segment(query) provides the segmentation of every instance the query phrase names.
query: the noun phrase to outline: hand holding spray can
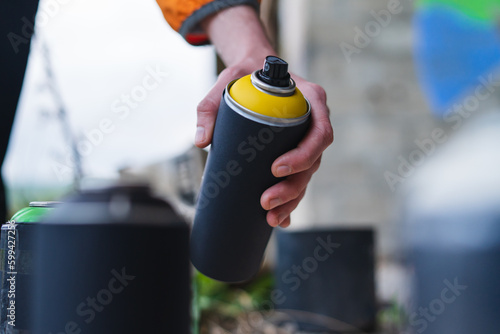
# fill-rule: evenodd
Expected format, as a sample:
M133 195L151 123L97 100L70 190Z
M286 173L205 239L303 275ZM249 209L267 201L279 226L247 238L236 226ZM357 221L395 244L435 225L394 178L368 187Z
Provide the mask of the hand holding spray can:
M191 238L191 260L195 267L204 274L219 281L236 282L248 280L256 274L260 265L273 228L266 223L266 211L261 207L260 200L262 193L268 188L282 180L272 175L271 166L278 157L296 147L308 130L310 121L310 105L296 86L288 71L288 64L278 57L268 56L265 61L263 69L229 83L224 91L216 120L210 153L208 157L197 206Z

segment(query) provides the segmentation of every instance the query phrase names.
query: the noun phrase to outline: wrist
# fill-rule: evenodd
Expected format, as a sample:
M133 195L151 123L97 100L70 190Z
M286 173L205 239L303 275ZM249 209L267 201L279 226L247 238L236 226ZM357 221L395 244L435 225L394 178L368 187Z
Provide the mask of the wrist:
M252 7L242 6L230 7L204 20L202 25L223 61L227 67L236 66L261 67L266 56L271 55L276 55L275 51L272 47L265 33L264 29L256 12Z

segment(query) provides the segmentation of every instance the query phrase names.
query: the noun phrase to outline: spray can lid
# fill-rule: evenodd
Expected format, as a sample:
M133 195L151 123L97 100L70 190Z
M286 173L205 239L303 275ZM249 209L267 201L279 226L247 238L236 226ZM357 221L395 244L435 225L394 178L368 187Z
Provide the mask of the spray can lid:
M262 69L254 72L250 75L243 77L228 85L228 89L230 97L235 103L244 109L267 117L283 119L295 119L303 117L310 112L310 107L308 102L304 97L298 88L288 72L288 64L283 60L274 56L267 56Z
M29 203L29 207L36 208L53 208L63 203L59 201L33 201Z

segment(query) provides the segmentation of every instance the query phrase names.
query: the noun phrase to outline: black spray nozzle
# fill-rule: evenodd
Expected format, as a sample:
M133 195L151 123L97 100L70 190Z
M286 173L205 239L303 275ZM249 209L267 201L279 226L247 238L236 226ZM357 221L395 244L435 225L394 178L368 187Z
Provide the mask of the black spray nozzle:
M278 87L288 87L290 84L290 75L288 72L288 66L287 62L280 58L275 56L267 56L262 70L257 71L257 77L262 81L270 85Z

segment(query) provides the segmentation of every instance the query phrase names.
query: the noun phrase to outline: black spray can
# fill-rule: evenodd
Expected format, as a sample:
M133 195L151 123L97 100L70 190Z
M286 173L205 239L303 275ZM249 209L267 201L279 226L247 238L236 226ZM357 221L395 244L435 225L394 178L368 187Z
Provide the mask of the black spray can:
M262 193L268 188L281 180L273 176L271 169L272 164L279 156L296 147L308 130L310 117L310 105L295 85L288 72L288 64L279 58L270 56L265 61L263 70L256 71L252 74L229 83L223 94L215 125L211 149L209 154L198 201L191 239L191 261L201 273L218 280L228 282L240 282L250 279L258 272L272 229L266 222L266 211L261 207L260 200Z
M39 226L36 248L37 254L35 266L36 282L34 288L34 334L60 333L125 334L148 333L173 333L190 334L190 268L188 250L189 226L177 215L167 203L150 195L148 187L138 186L116 186L99 190L85 191L69 199L49 215Z
M61 202L30 202L29 206L20 210L6 223L2 225L0 242L1 262L0 269L1 273L0 310L0 334L21 333L27 334L31 332L31 328L32 287L35 280L33 264L34 262L34 244L36 227L45 215L52 211Z

